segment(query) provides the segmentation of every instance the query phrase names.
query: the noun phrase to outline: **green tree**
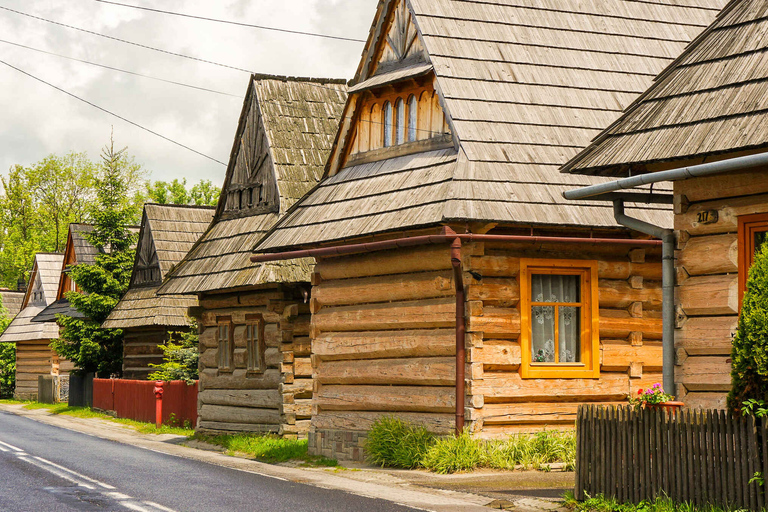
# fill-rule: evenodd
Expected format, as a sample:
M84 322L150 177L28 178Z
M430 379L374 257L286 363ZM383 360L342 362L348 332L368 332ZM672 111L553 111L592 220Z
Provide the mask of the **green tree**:
M734 411L740 411L744 402L748 400L764 401L768 399L768 245L764 245L755 256L753 265L750 269L738 324L738 329L732 344L732 388L728 397L728 407Z
M213 186L212 182L208 180L202 180L193 186L188 191L186 179L179 180L175 179L171 182L161 181L147 182L146 187L147 196L149 201L159 204L198 205L215 205L218 201L219 189Z
M88 215L87 206L94 198L93 165L83 153L70 153L62 157L51 155L29 167L15 166L10 169L8 176L0 179L0 279L0 286L13 287L20 276L26 277L26 273L32 265L35 252L60 252L66 243L68 223L86 221Z
M0 346L0 398L12 396L15 388L15 370L16 366L15 353L15 343L2 343ZM2 304L2 298L0 295L0 334L2 334L11 321L7 311Z
M171 332L168 341L160 347L164 356L162 364L148 364L157 370L148 376L148 380L160 380L164 381L183 380L191 384L198 378L199 340L197 325L194 321L190 321L190 331ZM174 337L178 336L178 342Z
M136 184L141 182L141 169L127 153L127 149L115 150L114 141L110 139L110 143L102 152L102 160L95 176L96 198L88 212L95 230L85 235L89 242L100 250L93 264L78 264L71 269L71 277L84 293L68 292L66 297L77 311L83 314L86 318L76 318L60 315L56 317L61 327L61 337L50 344L60 356L72 361L80 372L95 372L103 376L120 373L122 365L122 348L123 334L121 329L104 329L100 327L128 287L135 253L134 247L136 235L127 227L138 217L139 207L135 202L137 188Z

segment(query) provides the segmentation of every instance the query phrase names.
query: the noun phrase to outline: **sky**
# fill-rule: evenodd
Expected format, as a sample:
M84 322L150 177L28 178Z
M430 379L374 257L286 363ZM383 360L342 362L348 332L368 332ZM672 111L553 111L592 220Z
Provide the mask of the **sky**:
M66 91L221 162L227 163L249 78L248 73L153 51L13 13L9 9L159 49L268 74L352 79L365 44L274 32L167 15L89 0L0 0L0 60ZM95 162L114 129L115 146L125 147L155 180L187 179L188 185L207 178L220 186L227 167L131 125L0 63L0 174L6 174L11 165L30 165L53 153L86 152ZM114 0L121 3L253 24L366 40L378 0L163 0ZM9 44L13 43L162 79L214 90L228 95L207 92L105 69Z

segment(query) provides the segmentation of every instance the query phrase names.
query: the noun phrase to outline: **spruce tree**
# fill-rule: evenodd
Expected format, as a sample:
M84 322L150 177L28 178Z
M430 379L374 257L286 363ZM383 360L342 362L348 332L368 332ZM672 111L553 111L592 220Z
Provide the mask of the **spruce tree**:
M95 372L104 377L120 373L122 366L122 354L123 334L121 329L102 329L101 325L116 305L128 287L134 259L134 247L136 235L129 230L129 224L138 214L132 195L132 184L139 168L127 154L125 148L115 152L113 140L109 145L102 151L102 160L95 178L97 193L96 200L91 208L90 217L94 226L93 232L84 234L88 241L100 251L93 264L77 264L70 271L70 276L83 293L68 291L66 297L70 303L85 318L80 318L58 315L57 320L61 328L61 336L50 345L61 357L71 360L81 373Z
M740 411L744 402L751 399L765 401L768 397L768 244L762 247L755 256L753 265L750 269L738 324L738 330L733 340L731 356L732 362L732 387L728 397L728 407L734 411Z

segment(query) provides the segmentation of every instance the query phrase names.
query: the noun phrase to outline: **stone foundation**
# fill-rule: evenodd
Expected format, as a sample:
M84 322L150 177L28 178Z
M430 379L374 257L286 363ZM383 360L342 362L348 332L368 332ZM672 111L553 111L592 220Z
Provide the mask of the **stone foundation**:
M367 432L339 430L317 430L313 429L309 431L308 444L309 454L322 456L342 461L364 462L365 458L364 446L367 438Z

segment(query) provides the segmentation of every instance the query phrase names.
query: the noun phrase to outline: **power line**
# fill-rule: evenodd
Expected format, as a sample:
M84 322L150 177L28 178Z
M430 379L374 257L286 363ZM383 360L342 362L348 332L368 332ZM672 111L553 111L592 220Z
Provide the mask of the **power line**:
M248 73L253 73L253 71L238 67L220 63L161 49L111 36L97 32L77 27L37 16L12 9L0 5L0 9L4 10L35 19L90 34L131 45L171 55L196 61L218 66Z
M0 39L0 42L19 47L42 53L91 65L132 75L159 81L171 84L199 90L233 97L239 98L242 96L229 93L206 88L184 83L151 76L138 73L80 59L55 53L6 40Z
M207 21L227 24L264 30L301 35L322 38L352 42L365 43L367 40L318 33L314 33L252 24L212 18L187 14L134 5L127 4L106 0L94 0L98 2L119 6L143 10L158 13Z
M93 103L48 82L29 73L2 60L0 60L1 63L31 78L57 90L110 115L172 143L222 165L226 167L228 165L223 162L167 137L156 132Z

